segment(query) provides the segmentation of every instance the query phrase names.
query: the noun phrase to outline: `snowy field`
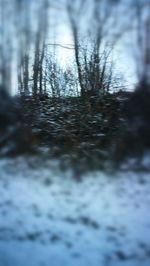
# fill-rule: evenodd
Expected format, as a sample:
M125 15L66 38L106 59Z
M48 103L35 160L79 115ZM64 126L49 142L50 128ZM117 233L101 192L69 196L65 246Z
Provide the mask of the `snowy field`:
M67 172L60 171L56 162L41 162L34 159L26 160L22 158L15 159L0 160L0 266L105 266L117 266L121 265L128 266L150 266L150 177L149 173L134 173L130 171L107 175L101 172L89 173L79 179L73 177L71 170Z

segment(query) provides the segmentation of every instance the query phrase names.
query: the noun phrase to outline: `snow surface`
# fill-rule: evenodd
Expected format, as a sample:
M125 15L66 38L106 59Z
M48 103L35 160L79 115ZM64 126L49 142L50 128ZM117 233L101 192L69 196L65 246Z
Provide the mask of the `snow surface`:
M0 266L100 266L107 265L116 266L120 265L131 266L150 266L150 215L149 211L150 201L150 177L148 173L119 172L121 173L107 175L101 172L89 173L79 179L73 177L72 171L63 172L59 170L58 161L45 161L41 162L35 159L31 159L17 158L18 159L0 160Z

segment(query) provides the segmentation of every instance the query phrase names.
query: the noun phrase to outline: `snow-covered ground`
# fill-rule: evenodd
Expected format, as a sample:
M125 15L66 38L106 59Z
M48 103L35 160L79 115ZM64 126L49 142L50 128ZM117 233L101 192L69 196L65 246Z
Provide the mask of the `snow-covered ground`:
M128 266L150 266L150 177L149 173L145 174L139 173L127 172L107 175L101 172L89 173L79 179L73 177L71 170L65 173L60 171L56 162L44 161L40 163L40 160L30 159L19 158L15 159L0 160L0 266L102 266L106 265L115 266L123 265Z

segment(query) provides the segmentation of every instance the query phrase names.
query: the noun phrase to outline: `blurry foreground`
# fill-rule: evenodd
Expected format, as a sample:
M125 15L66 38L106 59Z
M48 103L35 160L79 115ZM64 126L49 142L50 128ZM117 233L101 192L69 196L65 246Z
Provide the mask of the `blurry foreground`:
M43 161L42 163L37 159L21 157L15 160L9 159L5 159L1 160L0 165L1 178L0 179L0 192L1 196L0 203L0 266L27 266L25 265L39 266L82 265L80 266L95 265L109 265L148 266L150 263L150 243L149 239L150 221L149 209L150 199L150 185L149 174L129 171L108 175L98 171L84 175L79 179L74 179L71 169L65 172L59 170L57 161Z
M0 0L0 163L0 266L123 266L150 266L150 217L149 213L150 199L150 56L150 0L85 0L63 0L59 1L47 0Z

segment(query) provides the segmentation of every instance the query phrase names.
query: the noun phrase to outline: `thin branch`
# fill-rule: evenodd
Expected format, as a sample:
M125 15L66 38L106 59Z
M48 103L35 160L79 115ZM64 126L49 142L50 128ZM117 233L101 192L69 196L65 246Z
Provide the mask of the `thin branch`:
M46 44L46 46L57 46L65 49L74 50L76 48L72 47L69 47L65 45L59 44L53 43L55 44ZM73 45L72 44L72 46L73 46Z

